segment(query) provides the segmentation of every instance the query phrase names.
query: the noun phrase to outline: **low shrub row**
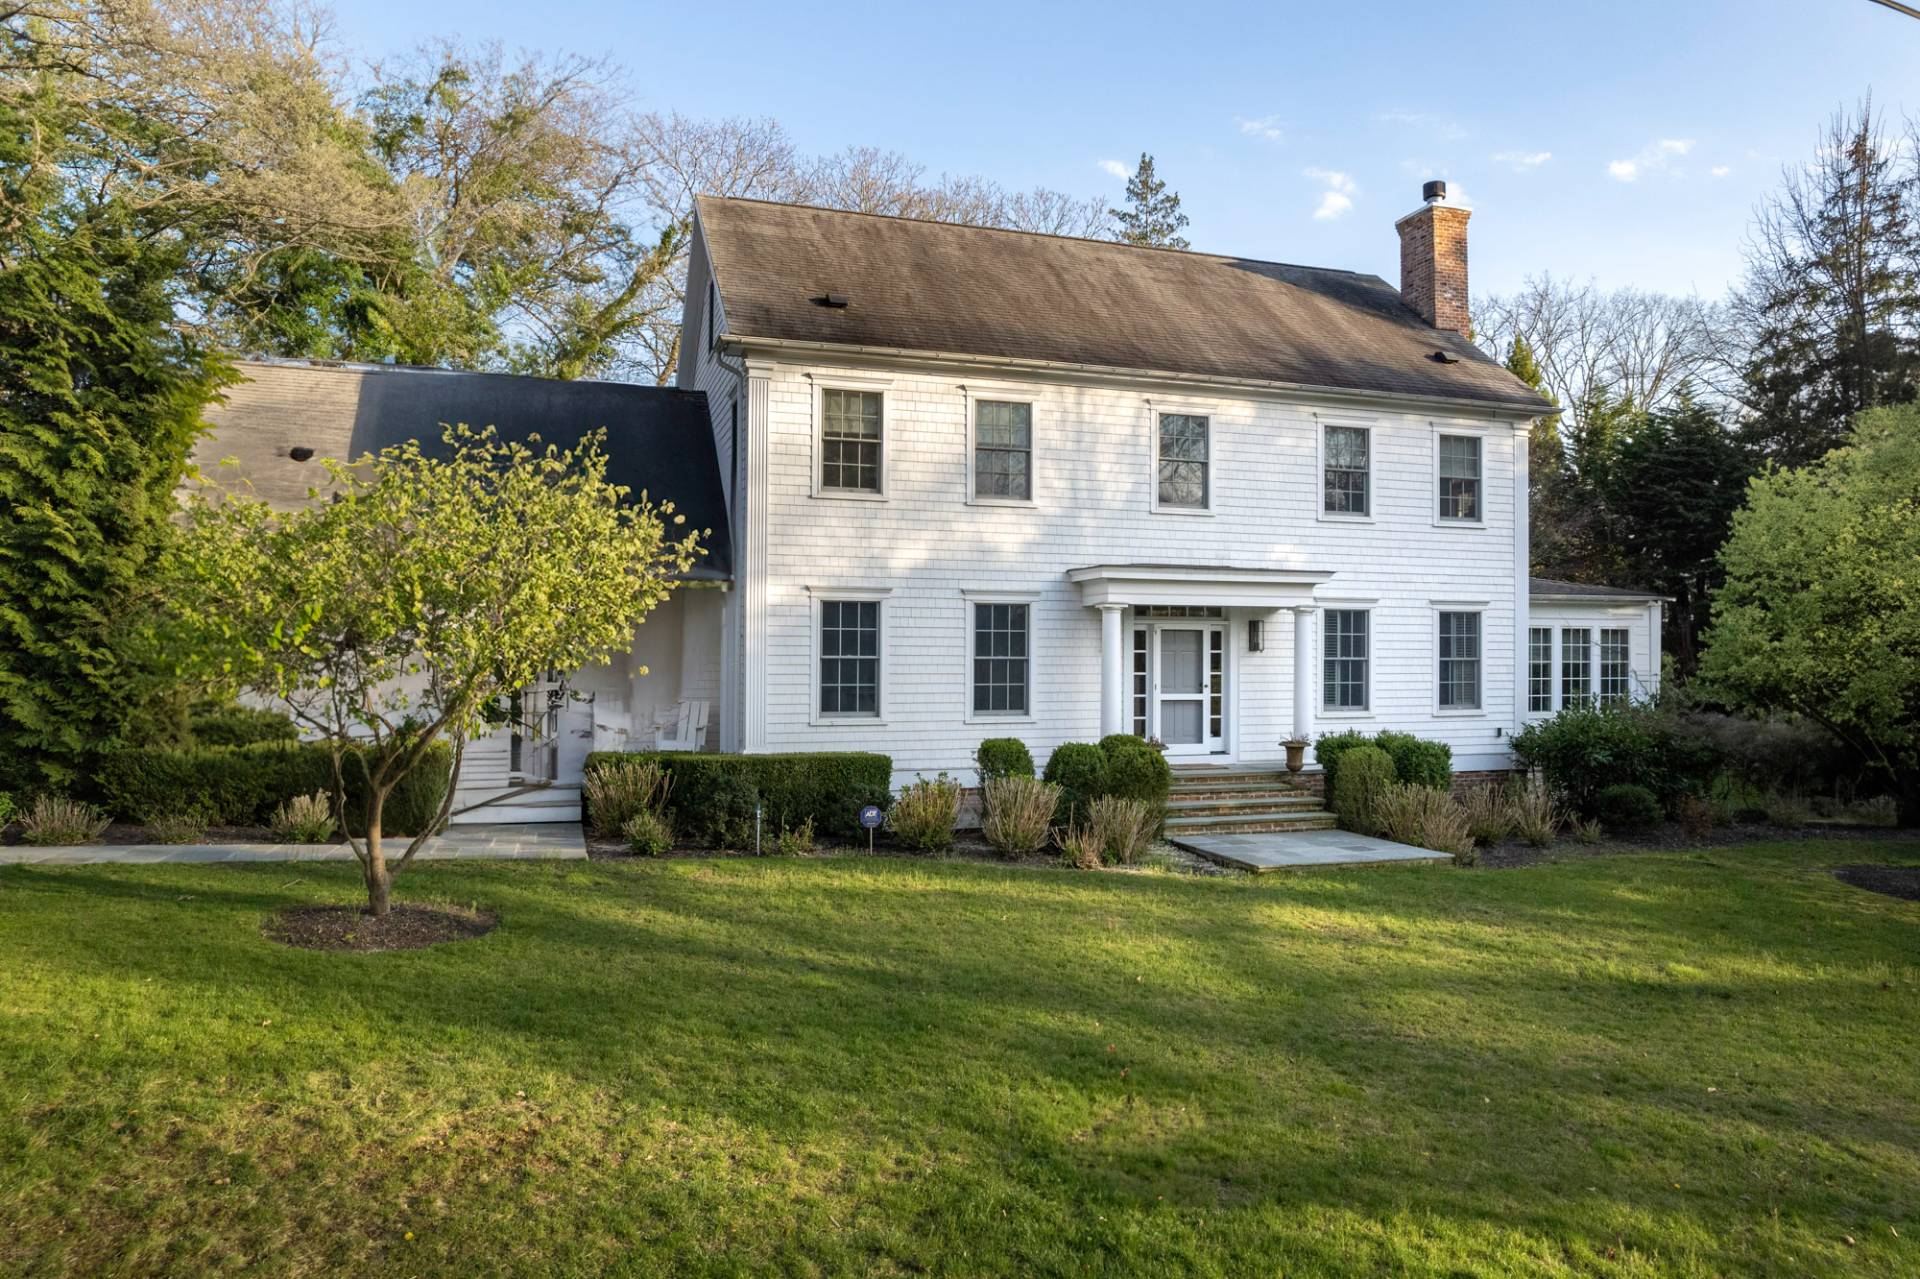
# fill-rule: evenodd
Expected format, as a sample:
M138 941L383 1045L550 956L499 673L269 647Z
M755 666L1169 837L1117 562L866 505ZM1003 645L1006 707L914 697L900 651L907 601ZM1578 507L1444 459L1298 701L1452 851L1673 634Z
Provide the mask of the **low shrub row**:
M1331 798L1335 793L1341 761L1348 753L1363 747L1372 747L1384 753L1392 762L1395 780L1400 783L1449 790L1452 782L1452 750L1444 743L1421 739L1411 734L1386 730L1370 736L1354 729L1323 736L1315 743L1315 757L1324 772L1325 794Z
M284 803L318 791L330 796L335 786L330 748L324 743L269 742L239 747L135 747L106 752L99 758L90 796L116 819L146 824L167 819L190 818L209 825L267 825ZM387 798L381 826L387 835L414 835L430 825L445 797L452 760L451 746L439 742ZM346 762L348 828L357 835L364 832L366 799L361 759L367 748L357 748Z
M1539 773L1557 798L1581 817L1608 819L1600 809L1602 793L1618 786L1634 786L1651 793L1660 808L1673 813L1681 796L1705 795L1721 767L1723 752L1711 736L1690 730L1677 714L1652 706L1634 704L1569 708L1549 719L1529 725L1512 739L1512 752L1523 767Z
M1064 743L1053 750L1045 769L1044 780L1060 787L1060 801L1055 817L1056 825L1079 826L1088 819L1093 801L1105 797L1135 800L1147 805L1156 834L1163 822L1172 781L1171 769L1161 751L1143 739L1127 734L1112 734L1095 743Z
M892 760L884 754L860 752L807 752L751 755L670 752L594 753L587 758L589 807L595 772L612 765L652 760L662 770L667 790L661 809L676 835L699 845L720 848L752 848L756 807L760 810L762 844L781 830L799 830L804 823L821 835L848 836L858 832L858 814L865 805L889 806ZM589 812L589 820L600 826L599 816Z

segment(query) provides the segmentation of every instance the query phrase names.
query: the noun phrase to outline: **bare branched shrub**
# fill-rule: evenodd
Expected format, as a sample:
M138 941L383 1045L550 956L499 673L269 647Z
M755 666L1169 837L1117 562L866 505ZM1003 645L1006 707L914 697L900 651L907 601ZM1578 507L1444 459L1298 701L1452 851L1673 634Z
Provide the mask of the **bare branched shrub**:
M1448 793L1437 788L1416 785L1396 784L1385 791L1377 802L1375 816L1382 837L1396 842L1450 854L1464 864L1472 864L1475 856L1473 839L1464 812Z
M990 845L1008 857L1030 856L1046 845L1060 795L1060 787L1028 776L1011 775L991 778L982 787L983 809L982 833Z
M954 829L958 819L963 789L960 784L943 773L933 779L920 778L901 790L887 813L887 826L905 846L922 851L940 851L952 846Z
M583 787L589 814L596 831L609 835L620 834L635 815L664 807L671 785L671 778L656 759L636 759L599 763L587 773Z
M328 796L321 790L308 795L294 796L277 807L269 822L269 829L277 841L289 843L315 844L325 842L334 834L335 824Z
M27 844L47 846L84 844L99 838L109 824L109 819L87 803L56 795L41 795L32 802L21 816L22 838Z
M1158 817L1152 806L1145 801L1115 796L1101 796L1091 802L1088 812L1088 826L1098 840L1103 858L1111 864L1131 865L1136 863L1153 840L1158 826Z
M1514 823L1507 787L1491 784L1485 784L1466 789L1458 801L1463 812L1468 828L1476 842L1489 845L1499 843L1512 833Z
M1544 847L1552 843L1563 823L1564 814L1540 777L1536 775L1510 793L1507 800L1507 813L1511 831L1533 847Z
M1081 869L1096 869L1102 865L1102 847L1100 836L1089 826L1063 827L1055 833L1055 840L1061 852L1062 858L1068 865Z

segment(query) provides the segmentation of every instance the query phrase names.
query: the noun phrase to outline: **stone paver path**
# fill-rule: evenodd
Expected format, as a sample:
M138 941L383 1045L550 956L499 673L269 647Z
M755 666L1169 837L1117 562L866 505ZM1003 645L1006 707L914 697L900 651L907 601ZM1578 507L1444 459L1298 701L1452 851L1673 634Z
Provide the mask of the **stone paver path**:
M1295 867L1410 861L1448 860L1444 854L1340 830L1316 830L1300 832L1168 835L1169 842L1223 865L1257 873Z
M95 844L58 847L0 846L0 863L54 865L117 863L306 862L310 861L353 860L352 850L345 844L309 845L270 843L233 843L225 844ZM454 826L422 848L415 860L482 859L583 859L587 857L582 827L575 822ZM396 858L404 850L407 840L389 837L387 844Z

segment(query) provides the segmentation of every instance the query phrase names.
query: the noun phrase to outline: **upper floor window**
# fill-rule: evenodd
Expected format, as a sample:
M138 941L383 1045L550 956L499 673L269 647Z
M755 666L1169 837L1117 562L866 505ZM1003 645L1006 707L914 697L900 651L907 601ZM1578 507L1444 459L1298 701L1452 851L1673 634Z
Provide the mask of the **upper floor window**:
M1210 421L1206 416L1167 413L1159 415L1157 483L1157 505L1164 508L1206 510L1210 504Z
M1479 436L1443 435L1438 436L1438 517L1443 520L1476 522L1482 520L1482 450Z
M974 496L978 498L1029 501L1032 497L1032 405L1028 403L982 400L975 403Z
M1630 688L1630 634L1626 628L1602 628L1599 633L1599 696L1602 703L1623 703L1628 700Z
M882 492L883 398L880 392L829 388L821 391L821 447L822 467L820 483L822 489L874 493Z
M1589 628L1570 628L1562 629L1561 687L1561 703L1564 708L1586 704L1591 698L1592 662L1591 644L1592 638Z
M1369 477L1370 471L1370 433L1367 428L1327 424L1324 428L1323 449L1324 491L1323 511L1330 514L1366 516L1370 513Z
M1529 629L1528 708L1531 712L1552 712L1554 708L1552 628L1546 627L1535 627Z
M1438 707L1447 710L1473 710L1481 707L1481 615L1476 612L1443 612L1438 613Z
M1365 711L1369 704L1369 613L1364 610L1327 610L1324 615L1323 652L1323 705L1327 711Z
M880 602L875 600L823 600L819 607L819 712L820 716L877 717L879 713L880 651Z
M972 707L976 715L1024 715L1028 713L1030 682L1030 607L1027 603L979 602L974 604Z

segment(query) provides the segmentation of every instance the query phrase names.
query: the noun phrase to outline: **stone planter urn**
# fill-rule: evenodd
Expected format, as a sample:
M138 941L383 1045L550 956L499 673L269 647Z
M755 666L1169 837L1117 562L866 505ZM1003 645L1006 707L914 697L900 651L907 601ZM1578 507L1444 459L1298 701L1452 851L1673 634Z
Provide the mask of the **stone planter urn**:
M1290 739L1281 743L1286 751L1286 769L1291 774L1299 774L1304 766L1304 752L1310 743L1300 739Z

